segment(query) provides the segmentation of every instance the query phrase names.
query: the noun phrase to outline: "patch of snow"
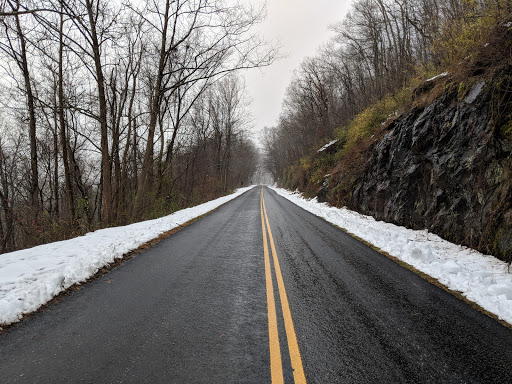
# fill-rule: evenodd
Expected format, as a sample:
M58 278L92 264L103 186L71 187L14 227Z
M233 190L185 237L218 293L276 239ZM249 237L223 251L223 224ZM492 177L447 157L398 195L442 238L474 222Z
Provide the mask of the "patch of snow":
M324 203L319 203L314 199L304 199L301 195L293 194L284 189L272 188L279 194L306 210L342 228L419 270L436 279L451 290L460 292L469 300L476 303L486 310L498 316L498 318L512 324L512 274L508 272L508 264L490 255L484 255L472 249L451 243L425 230L413 230L376 220L369 216L365 216L345 208L337 208L331 207Z
M509 28L512 27L512 22L510 22L502 24L505 28Z
M448 76L449 74L448 72L444 72L442 73L437 75L433 77L426 80L426 82L430 82L435 80L439 78Z
M338 141L336 138L335 140L333 140L322 147L316 152L321 152L325 150Z
M208 212L233 199L254 187L239 188L235 193L197 206L181 210L165 217L124 226L98 230L79 237L64 241L56 242L0 255L0 325L5 325L19 321L23 315L34 311L64 290L77 283L84 282L101 268L130 251L168 231Z
M470 104L474 102L483 89L484 85L485 87L485 82L482 81L477 83L473 86L464 100L466 103Z

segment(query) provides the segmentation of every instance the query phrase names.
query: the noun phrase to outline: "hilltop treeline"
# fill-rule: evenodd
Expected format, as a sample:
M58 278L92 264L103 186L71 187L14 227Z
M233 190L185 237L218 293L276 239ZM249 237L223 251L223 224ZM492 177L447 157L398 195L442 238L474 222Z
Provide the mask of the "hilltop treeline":
M418 79L426 79L446 70L474 64L475 58L471 53L488 40L497 25L508 22L512 13L512 3L507 0L356 0L343 22L332 27L335 35L331 42L322 48L317 56L305 60L297 71L287 91L278 125L265 130L264 139L266 151L267 167L277 181L298 179L305 170L298 161L334 137L341 140L336 144L348 151L346 144L355 145L361 137L367 136L390 115L411 101L410 92L417 84Z
M406 1L358 0L344 22L335 27L336 38L319 56L305 61L290 86L279 124L266 132L267 167L281 185L339 207L344 206L377 219L416 229L427 229L454 243L465 245L512 262L512 3L508 1Z
M0 252L16 249L80 234L98 227L126 223L167 214L179 208L210 199L249 182L255 168L256 150L246 134L248 123L243 84L237 76L238 70L269 65L274 59L276 51L252 32L252 27L263 19L263 10L247 7L243 2L218 0L159 0L148 2L114 2L106 0L1 0L0 5L0 88Z

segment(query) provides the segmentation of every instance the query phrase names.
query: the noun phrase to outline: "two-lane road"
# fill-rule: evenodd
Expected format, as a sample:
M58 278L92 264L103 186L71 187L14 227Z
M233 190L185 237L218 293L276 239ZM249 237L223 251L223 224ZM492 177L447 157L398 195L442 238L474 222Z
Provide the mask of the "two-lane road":
M266 188L254 188L119 267L0 335L0 383L403 383L512 383L512 331L364 245L322 220L308 213Z

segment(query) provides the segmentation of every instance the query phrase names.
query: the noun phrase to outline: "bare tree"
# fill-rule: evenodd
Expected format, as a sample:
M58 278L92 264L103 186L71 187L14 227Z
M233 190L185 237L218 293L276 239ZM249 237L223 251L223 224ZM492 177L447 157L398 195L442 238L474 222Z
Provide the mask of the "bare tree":
M7 1L14 15L12 19L0 19L3 28L5 41L0 42L0 49L14 60L20 71L24 82L24 90L26 100L28 119L30 150L30 164L31 168L30 183L30 193L32 210L37 223L40 216L41 206L39 198L39 188L36 129L35 97L33 91L32 81L27 50L27 40L22 25L19 12L20 8L20 0L15 0L11 1Z
M143 210L145 195L149 187L154 185L154 142L159 113L162 109L162 103L168 98L168 94L175 94L182 87L195 84L204 89L204 83L223 75L244 68L268 65L275 59L276 51L267 47L256 35L250 33L252 26L260 21L263 15L261 10L255 12L239 3L233 4L222 1L165 0L161 3L156 2L145 10L145 14L154 17L144 16L144 18L155 30L160 44L156 51L156 57L158 63L150 98L150 115L145 152L137 190L137 212Z
M5 58L0 67L11 79L6 89L16 97L9 97L7 92L0 93L0 101L10 112L8 120L19 121L26 131L10 138L2 137L2 167L0 192L10 203L0 207L0 234L4 250L31 245L84 232L94 227L125 223L141 218L165 213L194 202L213 197L249 179L255 151L237 117L246 106L235 104L237 92L242 93L242 87L234 83L232 74L238 70L270 65L278 52L251 30L263 17L263 10L251 8L241 2L222 0L157 0L139 7L102 0L43 0L37 1L1 0L0 5L0 49ZM207 107L215 104L222 122L215 131ZM8 169L14 158L9 149L15 142L18 149L16 168Z
M100 126L100 140L102 175L102 221L107 224L111 221L112 197L112 191L111 168L109 148L108 106L106 96L104 66L102 50L111 37L112 29L118 15L116 10L109 8L109 4L103 0L86 0L64 1L59 0L60 9L71 19L83 41L75 40L68 36L70 47L80 55L87 57L92 61L93 67L89 69L94 76L96 88L99 113L95 116Z

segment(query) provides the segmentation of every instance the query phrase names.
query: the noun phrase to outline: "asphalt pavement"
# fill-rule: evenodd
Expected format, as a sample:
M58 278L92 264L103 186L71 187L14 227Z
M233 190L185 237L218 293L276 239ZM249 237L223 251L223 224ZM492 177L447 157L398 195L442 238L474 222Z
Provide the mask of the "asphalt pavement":
M0 383L6 383L413 383L512 383L512 331L446 292L266 188L256 187L69 295L59 302L19 323L0 336Z

